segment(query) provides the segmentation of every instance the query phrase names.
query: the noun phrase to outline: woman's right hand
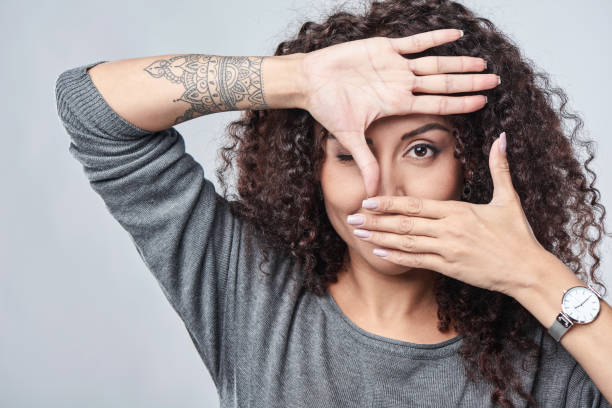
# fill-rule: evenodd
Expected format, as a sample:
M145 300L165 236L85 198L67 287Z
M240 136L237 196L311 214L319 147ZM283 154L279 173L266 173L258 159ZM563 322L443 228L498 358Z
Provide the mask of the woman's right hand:
M441 29L400 38L376 37L342 43L307 53L302 59L305 90L304 108L351 153L362 174L368 197L376 196L379 174L378 163L365 141L365 131L374 120L387 116L420 113L441 115L471 112L482 108L486 102L484 95L461 96L421 95L415 96L412 92L431 93L446 93L469 92L494 88L498 83L498 76L494 74L451 75L447 72L467 72L480 71L486 68L486 62L481 58L462 56L429 56L410 60L401 55L421 52L429 48L461 38L460 29Z

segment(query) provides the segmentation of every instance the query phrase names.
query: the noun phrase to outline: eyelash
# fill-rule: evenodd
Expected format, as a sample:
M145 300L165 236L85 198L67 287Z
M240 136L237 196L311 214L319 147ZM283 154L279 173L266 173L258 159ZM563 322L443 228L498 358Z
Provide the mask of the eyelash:
M421 143L415 145L406 152L407 153L411 151L415 148L417 147L424 146L428 148L433 151L433 156L435 156L439 153L439 149L436 147L430 144L425 143ZM353 160L352 155L340 154L342 155L337 155L337 158L341 161L349 161ZM428 157L421 157L417 159L425 159Z

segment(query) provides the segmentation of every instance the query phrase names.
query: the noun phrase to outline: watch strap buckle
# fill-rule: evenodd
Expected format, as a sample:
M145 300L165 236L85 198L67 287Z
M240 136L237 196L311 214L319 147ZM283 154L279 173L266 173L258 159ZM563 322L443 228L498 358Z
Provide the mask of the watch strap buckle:
M559 342L561 338L574 323L573 323L572 319L563 312L560 312L555 319L554 323L552 325L548 330L549 334L558 342Z

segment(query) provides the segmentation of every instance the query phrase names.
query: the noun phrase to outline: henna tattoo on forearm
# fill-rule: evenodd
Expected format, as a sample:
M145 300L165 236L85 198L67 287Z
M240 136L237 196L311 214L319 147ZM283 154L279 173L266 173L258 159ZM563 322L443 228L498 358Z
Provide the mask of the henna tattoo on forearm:
M173 82L182 84L186 90L181 97L172 102L183 101L188 103L192 106L186 110L183 115L176 118L174 125L198 116L221 111L252 109L265 109L269 107L264 98L261 67L264 57L249 57L223 56L196 54L189 54L154 61L144 70L157 79L163 77Z

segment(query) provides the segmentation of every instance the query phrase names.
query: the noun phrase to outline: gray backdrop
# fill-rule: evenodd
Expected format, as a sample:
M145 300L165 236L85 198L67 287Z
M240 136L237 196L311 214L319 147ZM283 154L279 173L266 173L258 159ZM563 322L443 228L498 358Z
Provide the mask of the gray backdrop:
M55 80L63 70L101 59L111 60L174 53L200 53L224 55L272 55L277 43L296 32L303 21L314 19L340 3L332 0L200 1L172 2L155 0L140 1L106 0L101 2L59 1L21 2L10 0L0 3L3 63L0 67L3 89L0 105L3 117L5 148L0 149L2 177L0 268L0 407L175 407L218 406L218 398L213 384L184 327L139 256L127 233L114 221L87 182L80 164L68 154L69 139L57 116L54 93ZM569 92L570 106L584 116L586 134L598 141L598 157L593 163L604 205L610 209L612 188L609 159L612 154L608 128L611 54L610 48L612 3L602 0L577 3L569 0L521 1L473 0L464 2L505 30L540 68L550 72L555 83ZM199 118L176 126L185 137L188 151L204 165L206 175L216 183L214 171L218 163L216 153L223 127L240 113L226 112ZM611 285L610 241L603 244L605 283Z

